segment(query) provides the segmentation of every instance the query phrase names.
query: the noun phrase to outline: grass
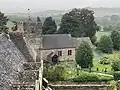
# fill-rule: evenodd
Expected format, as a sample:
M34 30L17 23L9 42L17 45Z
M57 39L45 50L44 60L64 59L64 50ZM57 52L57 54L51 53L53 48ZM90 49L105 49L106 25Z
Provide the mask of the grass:
M111 68L112 69L110 64L108 65L104 65L99 63L99 60L93 60L93 65L94 65L92 69L94 71L99 72L104 72L105 68L107 68L107 72L111 72ZM97 70L98 67L98 71Z

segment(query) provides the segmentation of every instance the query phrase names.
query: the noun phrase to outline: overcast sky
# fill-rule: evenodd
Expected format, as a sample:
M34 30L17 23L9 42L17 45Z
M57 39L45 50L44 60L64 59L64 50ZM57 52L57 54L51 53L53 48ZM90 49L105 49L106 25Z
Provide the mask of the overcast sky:
M38 12L42 10L58 10L69 9L77 7L77 8L81 7L79 8L84 7L120 7L120 0L0 0L0 11L7 12L27 12L27 9L30 8L32 12L35 11L33 12Z

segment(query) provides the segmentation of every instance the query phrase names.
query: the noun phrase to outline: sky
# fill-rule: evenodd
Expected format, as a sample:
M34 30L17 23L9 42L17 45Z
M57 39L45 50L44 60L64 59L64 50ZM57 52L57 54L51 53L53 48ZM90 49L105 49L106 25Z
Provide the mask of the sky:
M120 7L120 0L0 0L0 11L7 12L7 13L20 12L27 12L27 9L30 8L31 10L31 12L37 12L45 10L60 10L69 9L76 8L91 7Z

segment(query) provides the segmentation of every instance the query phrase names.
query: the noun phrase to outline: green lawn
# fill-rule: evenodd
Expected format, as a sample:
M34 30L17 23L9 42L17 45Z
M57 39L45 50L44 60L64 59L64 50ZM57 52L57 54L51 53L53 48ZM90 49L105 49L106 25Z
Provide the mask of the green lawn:
M94 65L92 69L93 71L97 71L97 67L98 68L98 72L103 72L104 73L105 68L107 68L107 72L111 72L111 65L110 64L108 65L104 65L99 63L99 60L93 60L93 63Z

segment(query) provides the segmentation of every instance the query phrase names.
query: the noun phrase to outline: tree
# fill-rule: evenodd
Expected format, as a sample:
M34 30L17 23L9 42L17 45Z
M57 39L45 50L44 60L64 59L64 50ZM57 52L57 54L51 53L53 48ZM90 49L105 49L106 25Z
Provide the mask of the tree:
M78 63L81 67L82 68L88 68L93 66L93 54L92 49L88 43L86 42L82 42L79 47L79 48L76 52L76 59L77 65Z
M113 44L113 48L116 50L120 50L120 32L116 31L112 31L111 33L111 37Z
M42 22L38 16L37 18L37 22L36 29L38 36L42 34Z
M91 39L92 44L95 45L96 45L97 37L96 36L92 36Z
M7 28L6 25L8 20L6 16L5 17L4 13L0 12L0 33L4 32L7 33L7 29L6 31Z
M51 18L53 17L47 17L43 24L42 30L43 28L43 34L54 34L57 30L57 26L55 22L56 21Z
M120 71L120 61L119 60L115 60L115 62L114 60L111 66L114 71Z
M100 43L99 41L97 49L100 50L105 53L112 53L113 47L113 43L110 37L108 36L104 36L106 35L102 36L100 39Z
M77 8L74 9L70 12L63 15L61 21L60 27L58 31L58 33L63 34L70 34L75 37L79 37L86 36L90 37L90 38L95 35L96 31L100 30L99 29L99 28L95 22L94 19L94 14L93 16L94 12L93 11L86 9L75 9Z
M103 29L105 31L112 31L113 29L112 25L106 25L108 26L104 26Z

